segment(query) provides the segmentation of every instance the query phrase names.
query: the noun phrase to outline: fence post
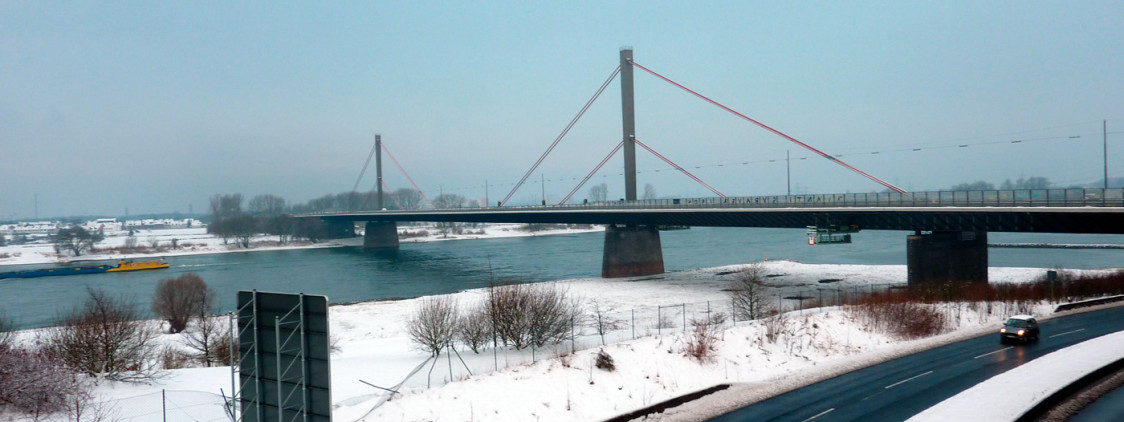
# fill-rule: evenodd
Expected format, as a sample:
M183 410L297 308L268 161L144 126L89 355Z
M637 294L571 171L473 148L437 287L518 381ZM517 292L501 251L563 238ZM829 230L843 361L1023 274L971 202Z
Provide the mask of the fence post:
M682 307L682 321L683 319L682 329L684 332L687 331L686 322L686 316L685 303L681 305Z
M571 316L571 353L575 353L576 351L575 340L575 320L573 316Z
M662 306L658 305L657 308L657 331L658 335L662 335Z
M631 318L632 322L631 326L632 334L632 339L634 340L636 339L635 328L635 308L631 308Z
M166 422L167 418L166 417L166 390L162 388L161 392L162 396L162 421Z

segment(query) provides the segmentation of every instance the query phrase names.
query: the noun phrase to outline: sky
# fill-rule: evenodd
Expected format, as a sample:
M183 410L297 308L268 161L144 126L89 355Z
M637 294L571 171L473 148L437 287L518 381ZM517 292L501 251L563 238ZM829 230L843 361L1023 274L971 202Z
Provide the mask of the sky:
M493 204L507 194L619 64L619 49L633 47L636 62L906 190L935 190L959 183L1043 176L1062 186L1095 182L1103 178L1103 126L1107 120L1110 177L1124 176L1124 108L1124 2L1059 2L609 2L49 2L0 0L0 220L87 215L206 212L212 194L279 195L292 203L353 189L377 133L427 197L450 192ZM727 195L860 192L881 191L883 187L636 69L635 82L637 138ZM508 204L560 201L621 140L620 79L614 81ZM660 197L698 197L715 195L638 148L639 188L650 183ZM591 184L607 183L610 198L623 197L623 159L619 152L574 198L586 198ZM386 159L383 176L391 189L409 187L409 181ZM374 188L374 176L368 171L358 189Z

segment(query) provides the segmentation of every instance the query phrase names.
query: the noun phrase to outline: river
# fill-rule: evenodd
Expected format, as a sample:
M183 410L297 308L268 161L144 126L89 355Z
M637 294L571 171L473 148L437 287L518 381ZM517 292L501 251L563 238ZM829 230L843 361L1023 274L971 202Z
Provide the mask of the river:
M338 303L439 294L487 286L491 279L541 281L600 276L603 236L601 232L566 235L406 243L396 252L369 252L357 247L265 251L169 257L170 270L0 280L0 312L22 329L49 326L58 315L82 303L88 287L131 298L144 315L149 315L149 301L158 281L189 272L198 273L218 295L220 312L232 310L238 289L327 295L332 303ZM670 271L744 263L764 259L789 259L805 263L843 264L905 265L906 232L866 231L854 235L854 244L808 246L803 229L725 228L698 227L687 230L661 232L666 270ZM1015 267L1100 268L1124 266L1124 249L1026 249L990 248L989 261L990 266ZM1124 235L1081 235L990 233L990 243L1061 243L1124 244ZM29 268L9 267L5 271Z

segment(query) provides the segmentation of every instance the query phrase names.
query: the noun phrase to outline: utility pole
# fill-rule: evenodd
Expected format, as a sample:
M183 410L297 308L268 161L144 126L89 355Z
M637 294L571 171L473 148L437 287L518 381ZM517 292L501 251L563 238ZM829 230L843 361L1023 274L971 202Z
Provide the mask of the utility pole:
M34 210L35 220L37 221L39 217L38 212L38 206L37 193L35 193L34 196Z
M485 197L484 208L488 208L489 206L488 182L486 178L485 183Z
M1104 188L1108 190L1109 184L1108 180L1107 159L1107 119L1105 119L1102 126L1103 132L1103 138L1104 170Z
M376 163L377 185L377 210L381 211L384 209L383 198L383 184L381 160L381 151L382 147L380 134L375 134L376 150Z
M546 205L545 196L545 178L544 174L540 173L540 175L541 183L540 181L542 192L542 205L544 206Z
M790 168L790 151L786 149L786 177L787 195L791 197L791 191Z

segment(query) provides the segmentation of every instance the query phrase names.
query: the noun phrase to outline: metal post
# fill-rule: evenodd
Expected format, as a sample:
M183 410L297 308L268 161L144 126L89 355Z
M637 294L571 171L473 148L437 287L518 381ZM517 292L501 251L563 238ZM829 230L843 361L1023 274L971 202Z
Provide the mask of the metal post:
M275 338L276 354L277 376L278 417L278 421L283 420L283 412L284 406L282 390L282 379L284 374L282 369L281 360L281 344L280 339L281 335L280 330L280 317L275 315Z
M791 190L790 167L790 151L786 149L786 177L787 195L791 197Z
M382 147L380 134L375 134L376 148L376 163L377 185L377 210L381 211L384 207L383 200L383 180L381 160L381 153Z
M631 316L632 322L631 326L632 332L632 337L634 341L636 337L635 330L635 309L634 307L631 311Z
M657 333L658 335L662 335L662 306L657 306Z
M683 322L682 327L683 331L687 331L686 318L685 303L681 305L682 309L682 320Z
M1108 181L1107 158L1107 120L1105 119L1102 123L1103 137L1103 141L1104 173L1104 189L1108 189L1109 185ZM1102 193L1102 198L1106 195Z
M633 52L631 48L625 48L620 50L620 70L622 101L622 117L625 188L625 201L633 201L637 199L636 169L635 158L635 116L633 82Z
M161 391L162 395L162 420L165 422L167 421L166 412L166 390L162 389Z
M304 324L306 320L303 305L305 301L303 293L299 294L299 316L301 365L302 377L301 381L302 391L302 411L305 422L309 422L309 410L310 393L307 386L308 380L308 371L307 352L308 346L305 334L306 328Z
M253 324L254 340L255 366L254 378L256 379L255 403L258 422L262 422L264 418L261 407L261 395L264 390L261 379L261 357L258 334L260 328L257 324L258 320L258 312L257 291L253 289L251 308L252 306L253 317L252 326Z
M576 351L575 340L575 320L573 316L571 316L571 353L575 353Z
M231 410L232 422L236 422L237 418L233 415L237 415L237 390L235 389L236 385L235 360L235 343L236 341L234 323L234 314L233 310L228 316L230 341L230 359L231 381L231 403L230 408Z

